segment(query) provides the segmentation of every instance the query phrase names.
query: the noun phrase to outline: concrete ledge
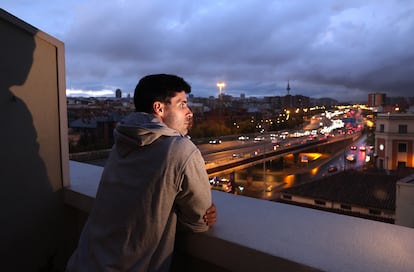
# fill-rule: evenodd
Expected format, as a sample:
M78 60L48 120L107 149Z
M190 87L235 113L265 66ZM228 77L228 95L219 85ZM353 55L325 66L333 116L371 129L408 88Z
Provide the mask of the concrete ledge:
M211 265L217 269L209 271L244 271L248 272L255 271L293 271L297 272L320 271L320 270L288 260L262 252L256 250L238 243L236 243L221 239L215 236L193 233L178 235L178 241L176 247L177 253L181 262L180 267L186 267L185 271L201 271L198 262L196 265L185 263L189 259L201 260L203 264L207 263Z
M207 233L189 234L180 240L180 251L186 255L223 269L211 271L324 271L356 272L375 271L384 272L393 271L410 272L414 271L414 259L411 255L414 251L414 229L400 226L289 205L213 191L213 200L218 208L218 223ZM71 186L66 189L71 196L66 198L68 204L83 210L90 210L93 200L93 194L96 190L103 167L70 162Z
M240 253L248 249L275 257L274 263L285 264L294 271L307 271L305 267L310 267L324 271L414 271L414 261L409 252L414 249L414 229L368 220L289 205L228 194L219 192L214 192L213 197L218 209L219 220L216 226L204 235L212 237L211 244L215 238L240 246L239 259L244 261L244 265L234 270L224 263L231 271L249 271L243 268L248 267L247 260L254 266L257 257L253 258ZM197 246L189 249L191 253L196 252ZM214 246L217 250L222 245L215 243ZM304 267L294 266L296 262ZM280 262L281 259L290 262Z
M92 207L97 191L101 175L102 175L103 167L93 165L74 161L69 161L70 181L70 186L66 187L63 194L65 203L82 211L89 213Z

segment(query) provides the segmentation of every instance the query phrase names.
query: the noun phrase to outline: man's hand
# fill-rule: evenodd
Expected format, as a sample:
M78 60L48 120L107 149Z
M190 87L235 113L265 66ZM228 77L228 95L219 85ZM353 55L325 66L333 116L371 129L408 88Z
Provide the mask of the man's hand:
M215 204L213 203L206 211L205 215L203 217L204 221L207 225L208 226L213 226L217 219L216 208Z

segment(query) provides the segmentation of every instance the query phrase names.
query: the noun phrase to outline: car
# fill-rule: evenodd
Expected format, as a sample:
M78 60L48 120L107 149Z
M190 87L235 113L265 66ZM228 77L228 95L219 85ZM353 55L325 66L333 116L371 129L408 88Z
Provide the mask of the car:
M243 154L241 153L233 153L232 156L234 158L242 158L243 156Z
M355 156L354 154L349 154L346 156L346 160L350 162L355 162L356 161Z
M213 139L208 142L211 144L221 144L221 140L219 139Z
M359 149L361 151L366 151L366 147L364 146L360 146Z
M331 173L338 171L338 168L334 165L332 165L328 167L328 172Z
M215 178L210 179L210 185L211 189L220 190L218 191L231 192L232 190L232 185L231 181L225 178L213 177Z
M357 150L357 146L354 145L349 148L352 150Z
M238 140L242 141L246 141L250 139L249 138L248 136L242 136L244 135L240 136L239 135Z
M265 137L263 136L258 136L254 138L254 141L261 141L265 140Z

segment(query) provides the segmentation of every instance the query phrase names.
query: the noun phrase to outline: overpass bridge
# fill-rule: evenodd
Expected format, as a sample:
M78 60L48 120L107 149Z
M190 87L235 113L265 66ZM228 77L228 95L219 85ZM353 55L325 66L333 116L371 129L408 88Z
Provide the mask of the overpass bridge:
M321 140L306 143L299 145L294 145L274 150L270 150L260 155L243 158L239 158L231 160L223 161L219 163L207 163L206 168L209 178L217 176L227 175L234 172L271 160L274 160L290 154L298 155L302 152L308 152L333 153L343 149L348 146L361 135L355 135L357 136L346 137L341 139ZM86 152L69 154L71 160L90 163L95 165L104 166L110 151L110 149L100 151Z
M255 165L271 160L277 159L285 156L290 154L299 155L299 153L306 152L332 153L341 150L351 144L355 139L355 137L346 137L348 138L337 139L328 141L327 139L313 141L298 145L294 145L287 147L275 150L269 151L259 155L245 158L240 158L233 160L228 161L218 164L207 164L206 168L209 178L216 176L220 176L229 174L233 172L241 170L249 167Z

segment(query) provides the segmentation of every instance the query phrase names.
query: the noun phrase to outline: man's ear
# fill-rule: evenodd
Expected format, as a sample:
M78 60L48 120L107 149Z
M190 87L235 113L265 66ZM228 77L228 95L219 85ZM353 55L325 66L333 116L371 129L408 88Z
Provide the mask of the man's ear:
M153 108L154 112L156 115L161 115L162 117L164 110L164 104L158 101L155 101L153 104Z

